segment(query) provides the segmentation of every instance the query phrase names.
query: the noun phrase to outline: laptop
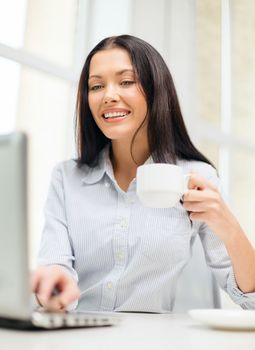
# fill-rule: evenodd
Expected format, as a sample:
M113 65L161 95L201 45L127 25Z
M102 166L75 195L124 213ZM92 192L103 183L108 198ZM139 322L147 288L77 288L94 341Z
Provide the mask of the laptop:
M118 316L112 313L88 312L78 312L54 313L42 312L33 310L32 295L29 284L30 278L29 273L28 250L27 207L27 136L23 133L16 132L8 135L0 135L0 326L21 329L47 329L87 327L108 326L117 324L119 320Z

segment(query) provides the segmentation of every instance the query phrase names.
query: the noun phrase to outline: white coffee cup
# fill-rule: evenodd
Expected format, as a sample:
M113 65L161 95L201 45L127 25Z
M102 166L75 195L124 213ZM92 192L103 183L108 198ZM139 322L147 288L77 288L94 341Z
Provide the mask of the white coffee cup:
M188 189L187 187L188 181L190 175L184 175L181 167L176 165L171 164L159 163L155 163L151 164L145 164L137 168L137 173L136 177L137 187L136 191L139 198L143 205L147 207L158 208L169 208L175 206L179 202L183 195Z

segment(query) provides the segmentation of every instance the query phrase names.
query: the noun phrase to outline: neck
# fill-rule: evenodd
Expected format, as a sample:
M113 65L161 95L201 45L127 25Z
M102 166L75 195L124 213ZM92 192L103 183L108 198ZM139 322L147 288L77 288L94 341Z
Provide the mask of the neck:
M132 156L131 153L131 143L117 140L112 140L112 150L111 159L113 167L115 178L119 185L123 190L127 189L129 184L136 175L137 167L143 164L148 159L149 155L149 151L148 142L144 140L135 140L132 149Z

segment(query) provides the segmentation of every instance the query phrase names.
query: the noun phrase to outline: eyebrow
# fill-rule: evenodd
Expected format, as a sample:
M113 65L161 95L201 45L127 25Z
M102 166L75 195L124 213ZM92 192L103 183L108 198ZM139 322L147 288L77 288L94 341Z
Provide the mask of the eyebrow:
M121 70L117 72L116 71L116 75L122 75L124 73L129 72L134 74L134 70L132 69L124 69L122 70ZM102 78L102 76L98 75L92 75L88 77L90 78L88 79L97 78Z

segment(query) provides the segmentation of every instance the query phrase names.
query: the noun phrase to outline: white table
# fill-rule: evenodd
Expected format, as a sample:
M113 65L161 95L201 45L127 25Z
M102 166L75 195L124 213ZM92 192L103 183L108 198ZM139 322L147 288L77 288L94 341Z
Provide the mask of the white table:
M255 332L245 332L223 331L210 329L191 320L187 315L173 314L163 314L159 315L147 314L120 314L123 319L120 325L113 327L51 331L29 331L19 331L0 329L0 350L7 350L74 350L98 349L107 350L137 350L145 349L149 350L153 349L160 350L168 349L175 350L218 350L222 349L227 350L240 350L244 349L251 350L255 349Z

